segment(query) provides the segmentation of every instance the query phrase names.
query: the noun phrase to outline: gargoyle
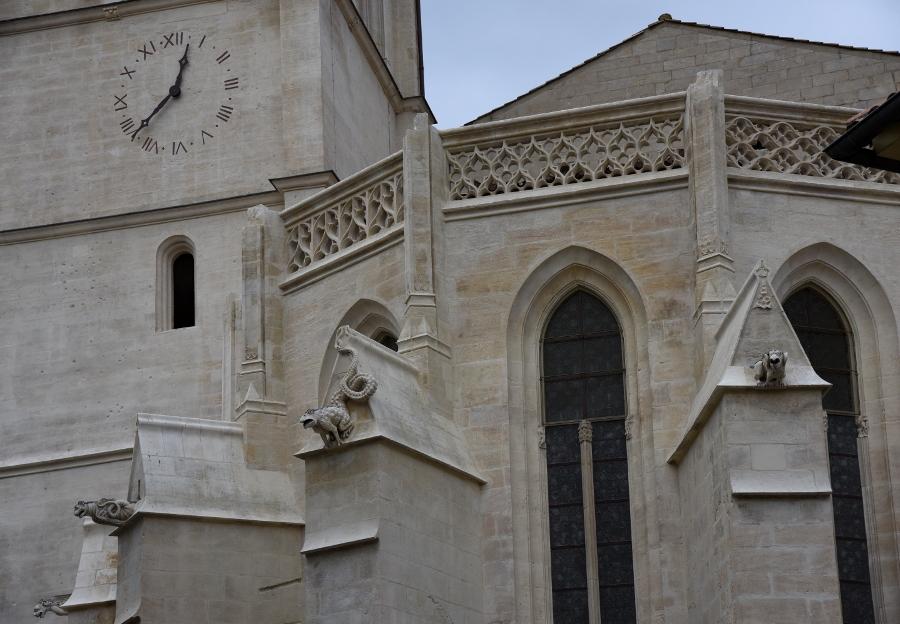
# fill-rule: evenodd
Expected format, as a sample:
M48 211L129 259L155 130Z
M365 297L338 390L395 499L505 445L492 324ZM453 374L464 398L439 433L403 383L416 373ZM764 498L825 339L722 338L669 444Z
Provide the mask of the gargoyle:
M330 448L342 445L353 434L354 422L347 408L347 400L364 401L373 395L377 388L377 382L373 376L358 372L359 360L355 350L339 343L334 346L340 353L351 355L352 361L338 387L324 406L308 409L300 420L304 428L311 429L320 435L326 448Z
M78 501L74 507L74 516L79 517L90 516L93 521L98 524L117 526L122 526L133 515L135 510L133 504L127 501L106 498L102 498L96 501Z
M771 349L764 354L752 367L754 372L754 377L760 386L768 386L779 387L784 385L785 370L788 354L778 349Z
M61 604L66 600L63 598L46 598L40 600L40 602L33 607L33 616L39 618L43 618L49 611L59 616L67 616L68 612L61 608Z

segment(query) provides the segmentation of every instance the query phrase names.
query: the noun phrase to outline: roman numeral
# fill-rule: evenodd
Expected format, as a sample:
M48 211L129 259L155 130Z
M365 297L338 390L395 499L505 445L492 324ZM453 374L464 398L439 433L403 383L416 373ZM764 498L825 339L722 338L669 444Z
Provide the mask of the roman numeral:
M206 38L206 35L204 35L201 40L198 46L198 49L201 48Z
M127 109L128 106L125 100L127 97L127 93L122 96L118 96L114 95L116 101L114 105L114 110L119 111Z
M177 142L172 142L172 156L176 155L181 152L187 153L187 149L181 141Z
M225 122L229 121L231 115L234 109L230 106L226 105L221 105L219 110L216 115L221 121Z
M147 44L144 44L142 48L137 50L143 54L142 60L146 60L147 57L154 54L157 51L154 44L151 40L149 43L151 50L147 50Z
M171 46L177 45L181 45L183 42L183 32L178 32L176 33L171 33L168 35L163 35L164 39L162 43L164 49Z
M135 73L135 70L130 70L126 67L128 66L123 66L124 71L118 75L123 76L127 75L129 79L133 79L131 75Z
M132 118L128 118L120 123L120 127L122 128L123 133L128 134L131 130L134 127L135 123Z
M201 136L202 144L205 145L205 138L212 138L215 136L210 133L204 130L201 131Z
M230 58L230 54L226 49L226 51L222 53L219 57L216 58L216 61L220 64L224 62Z
M224 80L225 90L237 89L239 86L239 79L235 77L233 78L229 78Z
M159 152L158 142L150 137L146 137L141 147L141 149L147 152L152 152L157 155Z

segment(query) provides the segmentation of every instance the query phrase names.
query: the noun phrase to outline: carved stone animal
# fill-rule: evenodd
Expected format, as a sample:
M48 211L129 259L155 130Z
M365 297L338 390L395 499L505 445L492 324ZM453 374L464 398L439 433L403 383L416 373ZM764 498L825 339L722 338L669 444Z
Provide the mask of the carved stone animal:
M754 372L754 377L760 386L784 386L785 371L788 354L778 349L771 349L764 354L752 367Z
M78 501L74 507L74 516L79 517L90 516L92 520L98 524L117 526L122 526L134 513L134 508L131 502L106 498L102 498L96 501Z
M311 429L320 435L326 448L330 448L342 445L352 434L355 426L346 404L348 400L363 401L372 396L377 388L377 383L373 376L358 372L359 360L355 350L348 347L337 346L338 352L351 355L351 364L338 387L324 406L308 409L300 420L304 428Z
M42 618L49 612L59 616L67 616L68 612L62 609L60 605L65 601L59 598L46 598L40 600L40 602L33 607L33 617Z

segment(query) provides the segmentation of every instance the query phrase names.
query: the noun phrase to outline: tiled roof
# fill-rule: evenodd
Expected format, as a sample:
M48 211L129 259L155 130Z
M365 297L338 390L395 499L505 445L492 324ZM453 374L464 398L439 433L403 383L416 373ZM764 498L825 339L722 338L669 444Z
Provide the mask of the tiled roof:
M464 125L471 125L499 110L561 79L584 66L611 52L661 24L668 23L701 28L710 30L748 35L789 42L826 46L845 50L886 54L900 56L900 51L893 51L818 41L755 32L675 19L665 12L654 22L636 33L579 64L520 95L484 113Z

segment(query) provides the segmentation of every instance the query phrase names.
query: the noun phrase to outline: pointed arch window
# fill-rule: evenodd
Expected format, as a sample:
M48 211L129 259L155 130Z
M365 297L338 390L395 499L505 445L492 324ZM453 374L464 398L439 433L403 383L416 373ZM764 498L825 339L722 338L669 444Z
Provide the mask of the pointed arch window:
M832 388L824 395L823 404L827 416L829 468L831 477L836 549L843 619L844 624L874 624L875 620L869 568L869 555L857 438L863 434L858 401L856 371L853 365L852 337L841 314L829 298L816 288L806 286L788 297L784 303L784 308L813 367L819 376L832 384Z
M195 250L191 240L183 236L175 236L165 241L159 248L157 255L157 279L156 314L158 331L195 326Z
M626 438L625 374L622 349L622 333L618 321L604 301L580 289L566 298L551 315L542 339L542 379L544 403L544 426L551 561L551 577L554 624L578 624L601 621L605 624L630 624L636 621Z

